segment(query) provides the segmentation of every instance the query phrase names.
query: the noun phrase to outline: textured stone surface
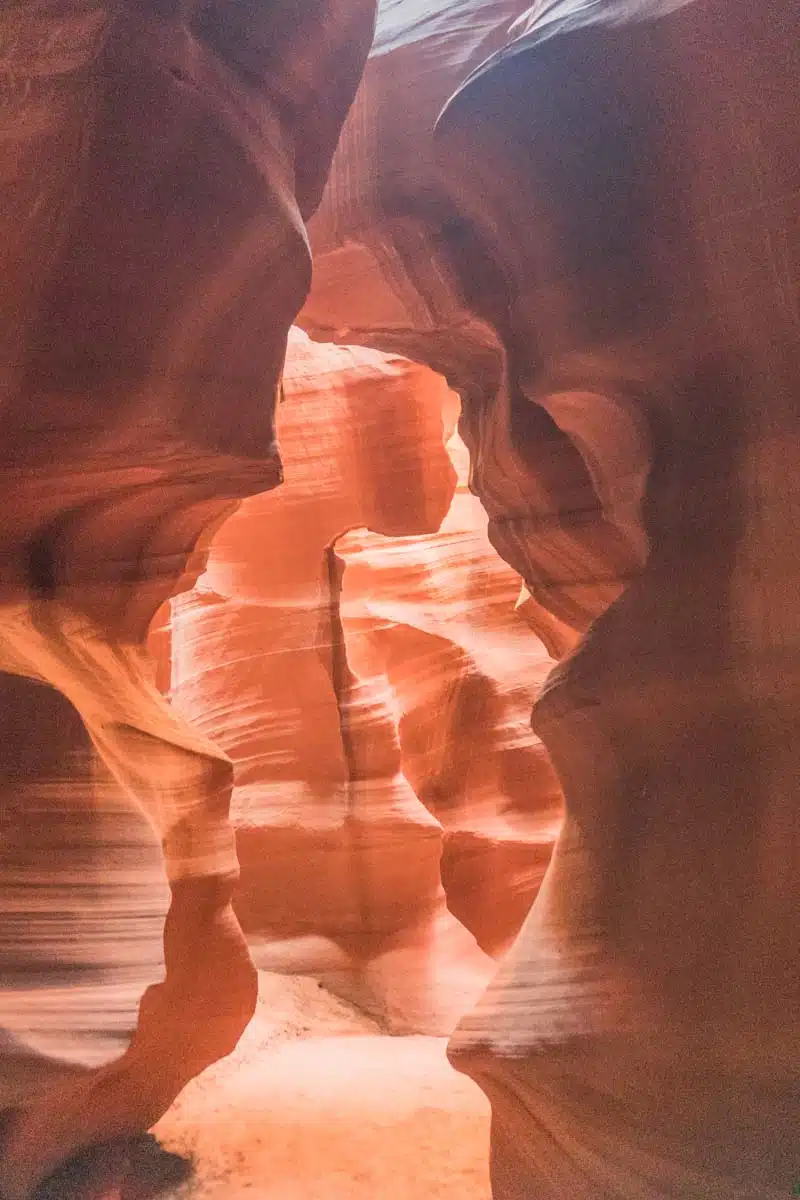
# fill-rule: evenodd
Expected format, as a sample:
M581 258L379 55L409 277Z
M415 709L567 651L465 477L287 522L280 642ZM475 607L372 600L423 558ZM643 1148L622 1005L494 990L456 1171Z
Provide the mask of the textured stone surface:
M530 705L553 664L515 609L520 578L498 558L487 538L485 511L467 489L468 457L462 441L454 434L447 444L458 473L458 486L449 511L438 531L424 537L387 538L362 530L344 536L337 545L346 567L343 583L343 625L350 658L359 673L384 676L392 689L404 770L416 793L443 826L441 873L449 907L489 954L499 954L515 936L538 890L561 820L561 792L545 751L530 729Z
M58 728L51 747L41 729L41 767L15 792L13 753L4 794L32 807L50 807L63 784L65 804L80 810L92 771L88 740L118 784L144 808L162 840L172 895L164 936L166 979L145 993L134 1039L122 1058L102 1069L52 1084L4 1122L0 1190L7 1200L20 1200L73 1149L94 1139L143 1131L161 1114L187 1080L234 1045L255 1004L255 973L229 903L237 868L228 814L230 763L172 712L156 690L143 644L149 623L162 601L198 576L209 535L240 498L279 482L272 418L289 327L307 292L311 265L303 222L317 203L373 30L374 6L369 0L325 0L305 6L301 19L286 7L218 2L190 5L59 0L26 0L0 12L0 125L3 210L0 218L2 445L0 560L0 670L60 691L65 703L47 701ZM79 870L93 838L66 855L69 871ZM60 948L62 965L83 956ZM19 940L12 927L2 934L3 945Z
M390 5L343 139L315 239L318 271L303 321L318 334L401 351L436 367L463 396L462 435L472 454L473 483L490 516L492 543L526 580L530 620L545 609L561 623L542 632L568 650L563 626L585 635L552 675L534 718L564 785L568 816L531 916L485 996L451 1041L452 1059L481 1082L493 1102L492 1171L495 1200L605 1196L626 1200L705 1196L780 1197L796 1179L800 1027L796 756L797 650L794 489L798 385L798 9L793 0L668 2L555 0L536 4L516 28L517 42L462 87L434 126L442 89L454 91L481 57L467 33L454 51L464 6L452 2L427 24ZM473 33L487 8L469 4Z
M389 0L314 230L318 270L302 322L319 337L396 352L437 369L462 396L461 431L493 545L527 585L518 610L561 660L535 711L566 796L566 820L536 903L488 992L451 1041L451 1058L482 1083L493 1104L491 1168L495 1200L729 1198L779 1200L796 1182L800 1029L798 887L796 518L798 351L798 8L794 0L542 0L522 15L523 4L448 0L431 11ZM140 645L163 599L197 579L212 532L238 499L278 481L272 415L287 330L308 290L309 260L301 222L314 208L371 32L371 5L350 0L254 7L229 0L177 6L37 0L2 11L3 368L0 670L55 689L53 744L30 775L12 753L3 811L17 795L57 820L50 781L92 778L87 736L113 776L147 809L163 838L173 897L165 934L166 984L145 994L138 1033L124 1058L98 1074L51 1062L54 1083L5 1123L0 1192L17 1200L81 1141L147 1127L189 1077L232 1046L255 1002L253 970L229 904L236 863L228 817L230 762L163 703ZM417 938L397 938L369 966L391 977L417 953ZM403 739L382 741L379 773L403 766ZM32 956L6 918L1 941L28 971ZM76 825L71 864L83 869L93 850Z
M246 931L257 939L260 962L315 972L399 1028L436 1032L452 1027L490 967L452 913L492 952L515 933L539 884L559 820L558 793L528 724L533 689L519 689L515 670L526 656L541 680L550 664L514 609L520 579L500 563L485 538L485 515L464 489L465 451L460 446L460 485L452 506L456 474L442 442L459 406L439 376L406 361L369 351L317 345L298 332L290 341L278 427L287 480L278 491L246 502L214 538L205 572L194 590L172 601L172 699L191 724L225 749L235 765L232 810L242 874L235 905ZM499 842L517 863L516 871L490 878ZM544 781L541 795L530 796L528 775L538 767ZM446 865L449 912L444 908L440 859Z
M339 947L334 960L359 966L384 954L390 941L413 930L417 941L442 907L440 878L441 828L416 797L402 770L397 729L385 680L359 677L350 668L340 614L341 565L333 549L338 536L352 525L418 534L437 528L451 501L455 475L443 444L442 411L449 395L445 382L426 369L370 351L318 346L298 330L291 339L278 422L287 480L275 493L249 500L219 531L197 588L172 603L172 697L178 710L229 754L234 765L233 817L242 872L235 905L247 931L269 941L317 936ZM305 965L325 972L326 956L314 953Z

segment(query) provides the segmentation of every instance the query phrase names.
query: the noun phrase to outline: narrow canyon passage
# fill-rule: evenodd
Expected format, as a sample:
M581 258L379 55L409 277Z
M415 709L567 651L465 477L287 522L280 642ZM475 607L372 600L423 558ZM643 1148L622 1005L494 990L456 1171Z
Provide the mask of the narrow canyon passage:
M294 1200L782 1200L800 1193L800 413L800 2L789 0L0 0L0 1187L1 1200Z
M283 488L253 498L220 526L196 585L159 609L149 639L155 684L175 712L229 755L233 768L232 820L242 872L233 900L261 978L258 1009L234 1054L207 1071L182 1093L154 1130L164 1149L193 1164L189 1181L171 1186L171 1163L154 1149L125 1169L113 1164L115 1150L82 1152L37 1187L31 1200L146 1200L220 1200L241 1195L318 1200L488 1198L489 1105L479 1088L447 1063L446 1039L480 994L539 886L560 822L560 793L529 718L532 699L553 664L516 605L521 583L488 543L486 514L467 488L468 456L454 429L459 402L440 376L407 361L353 348L321 347L293 329L277 423L287 478ZM143 991L164 973L161 932L169 900L158 839L109 775L70 704L50 688L8 675L5 732L11 745L50 746L50 756L9 766L5 801L30 817L0 858L0 962L5 962L0 1026L13 1052L0 1061L0 1110L27 1104L69 1070L78 1080L126 1051ZM342 581L335 600L320 568L332 543ZM340 697L330 666L336 632L347 680ZM347 710L350 759L343 755L342 708ZM216 970L210 987L224 994L225 970Z

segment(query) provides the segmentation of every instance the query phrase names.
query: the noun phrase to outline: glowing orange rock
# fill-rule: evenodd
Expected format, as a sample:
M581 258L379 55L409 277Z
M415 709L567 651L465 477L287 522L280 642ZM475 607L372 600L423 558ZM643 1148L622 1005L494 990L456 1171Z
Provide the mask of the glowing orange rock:
M231 756L236 782L232 806L242 873L235 906L247 931L269 942L259 960L274 966L283 940L289 960L324 971L332 953L339 988L358 989L361 1003L391 1009L393 1022L447 1028L459 1011L460 996L432 1000L425 942L456 939L479 970L472 994L489 967L470 939L444 911L439 867L443 828L418 798L404 775L393 695L385 678L352 670L340 602L342 564L334 551L337 538L348 528L367 526L381 533L422 535L438 528L451 502L456 475L443 445L443 411L452 413L454 401L441 378L410 362L364 350L319 346L299 331L292 335L278 423L287 479L278 491L246 501L214 538L206 570L193 591L172 602L172 696L181 713ZM418 979L403 1001L388 995L399 968L379 966L407 945L400 958ZM312 952L292 947L297 939L316 937L340 948Z

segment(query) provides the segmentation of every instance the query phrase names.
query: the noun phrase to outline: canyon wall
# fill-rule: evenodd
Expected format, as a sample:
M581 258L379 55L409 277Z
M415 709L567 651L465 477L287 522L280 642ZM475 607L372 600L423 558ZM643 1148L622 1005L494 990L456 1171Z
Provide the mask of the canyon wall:
M510 33L508 46L481 63L454 0L427 27L387 6L311 241L317 251L315 284L301 320L316 334L402 352L441 371L462 397L461 431L495 548L525 579L534 622L544 610L582 638L562 659L537 702L534 723L550 752L565 793L566 820L532 911L482 1000L451 1040L451 1060L481 1083L493 1104L492 1177L495 1200L613 1197L618 1200L739 1196L754 1200L787 1195L796 1179L800 1042L796 647L794 478L798 389L798 143L800 11L791 0L614 0L537 2ZM487 12L477 0L470 7L473 33ZM440 115L437 99L449 78L451 98Z
M86 1143L146 1131L192 1076L234 1046L256 1003L256 974L229 900L239 872L228 814L232 775L226 756L190 729L156 689L143 643L158 606L197 578L211 534L242 497L269 489L281 480L273 419L288 330L309 289L310 258L304 225L319 199L339 132L374 32L373 0L322 0L305 5L302 18L271 5L251 10L225 2L183 6L92 0L27 0L0 11L0 175L4 200L0 218L2 445L0 548L0 662L10 730L32 740L27 751L11 750L2 791L12 916L3 920L2 943L21 962L16 845L26 822L64 848L64 879L101 873L81 804L97 799L91 758L98 754L115 785L148 816L161 844L171 896L164 934L165 979L144 992L134 1036L122 1055L95 1069L72 1069L23 1047L31 1088L4 1112L0 1137L0 1191L7 1200L22 1200L57 1165ZM43 889L39 920L31 888L24 900L33 908L25 935L45 935L38 961L91 969L92 945L76 952L44 913L60 899Z
M515 935L541 880L560 819L559 789L528 719L533 695L552 664L515 609L520 580L498 560L486 538L484 513L465 489L466 454L456 437L459 479L443 444L457 417L458 401L438 375L409 361L367 350L317 345L297 330L290 341L277 424L286 479L278 491L246 501L218 532L196 588L172 601L172 702L191 725L230 755L235 770L232 809L241 874L234 905L260 964L276 969L309 971L398 1030L448 1033L488 980L493 956ZM518 678L522 663L530 667L525 685Z
M314 0L299 17L295 5L27 0L0 13L2 171L3 513L0 529L0 656L9 744L2 813L8 899L0 931L10 975L93 981L104 952L92 935L103 845L124 795L146 813L160 841L169 887L162 983L145 991L134 1036L121 1056L90 1069L2 1032L4 1058L23 1059L37 1085L11 1098L0 1122L0 1193L18 1200L83 1144L148 1128L191 1076L233 1047L255 1004L255 971L231 902L239 867L229 809L237 765L163 699L144 643L155 612L204 576L208 549L242 498L259 496L239 527L248 547L220 554L211 605L187 600L182 613L200 623L232 600L226 635L248 660L258 639L286 637L298 666L286 690L328 699L310 731L327 765L307 814L315 837L370 790L381 819L351 821L370 852L343 857L336 951L354 927L354 875L370 884L361 909L383 939L434 919L461 939L452 959L483 963L506 946L523 905L494 892L485 924L472 902L490 873L481 855L531 864L545 842L511 768L521 750L546 812L555 787L532 742L521 742L522 686L509 660L489 681L477 628L402 596L388 615L376 601L392 550L375 536L433 535L448 489L405 493L398 523L390 474L358 496L347 539L338 520L280 624L245 610L225 571L245 563L263 589L266 559L250 554L264 494L281 479L274 420L289 327L296 317L319 339L362 345L432 367L461 397L460 431L492 545L526 585L518 611L560 660L534 713L565 793L566 817L536 902L485 994L451 1039L451 1059L480 1082L493 1103L492 1178L495 1197L779 1200L795 1183L800 1045L796 541L793 482L797 455L800 12L794 0L543 0L534 4L444 0L425 16L413 5L368 0ZM82 950L49 920L64 902L20 829L33 812L40 844L62 848ZM441 749L431 748L407 675L423 677L434 646L454 690L439 698ZM386 906L369 879L387 828L414 841L415 885L390 863ZM316 211L374 31L375 41L310 236L317 263L312 290L305 222ZM225 722L241 765L264 769L245 722ZM155 964L146 919L130 948L129 982ZM323 889L310 889L297 937L320 936ZM26 898L20 863L40 888L42 907L20 926ZM265 892L247 916L276 945ZM497 752L451 750L479 725ZM395 436L362 414L375 459ZM329 650L310 654L325 596ZM366 975L361 925L343 953ZM192 691L188 638L180 703L207 704ZM125 1045L127 1031L111 1015L106 1028Z

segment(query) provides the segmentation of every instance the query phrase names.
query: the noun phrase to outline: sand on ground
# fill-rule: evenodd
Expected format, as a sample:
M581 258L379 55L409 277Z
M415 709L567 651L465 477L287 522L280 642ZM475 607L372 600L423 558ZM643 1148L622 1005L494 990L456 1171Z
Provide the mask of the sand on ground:
M489 1106L479 1088L448 1066L443 1037L388 1037L369 1019L321 989L313 979L262 974L257 1013L234 1054L191 1084L154 1130L166 1148L194 1157L196 1176L175 1194L175 1200L382 1200L489 1200L488 1160Z

